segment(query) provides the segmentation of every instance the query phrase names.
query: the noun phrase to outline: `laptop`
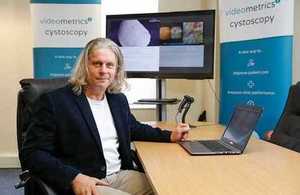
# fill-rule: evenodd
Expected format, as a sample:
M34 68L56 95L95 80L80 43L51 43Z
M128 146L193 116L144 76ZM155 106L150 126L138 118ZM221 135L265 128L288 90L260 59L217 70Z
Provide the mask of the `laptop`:
M190 140L178 142L186 151L192 155L211 155L238 154L242 154L256 126L258 120L262 112L262 108L257 106L239 105L235 109L227 126L224 131L222 137L218 140Z

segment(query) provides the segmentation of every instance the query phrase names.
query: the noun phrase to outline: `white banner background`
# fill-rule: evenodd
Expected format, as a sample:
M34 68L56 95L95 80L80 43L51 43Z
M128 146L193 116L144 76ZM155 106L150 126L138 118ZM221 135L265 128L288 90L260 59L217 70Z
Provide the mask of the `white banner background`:
M294 17L293 6L294 8L294 0L269 0L265 1L257 0L219 0L220 14L220 27L221 31L220 36L220 40L222 43L225 42L256 39L263 38L278 36L284 36L293 34L293 20L290 19ZM272 21L270 20L266 23L260 23L251 25L247 25L241 26L236 28L237 22L246 20L244 23L245 25L247 20L252 20L257 18L256 22L270 16L269 20L270 19L274 18ZM250 10L252 11L245 11Z
M100 5L92 4L32 4L31 7L33 31L34 35L34 41L33 46L36 47L78 47L83 47L88 41L92 39L100 36L101 20L101 14ZM63 30L65 32L67 31L72 32L72 34L66 34L62 35ZM83 33L80 36L73 33L75 32Z

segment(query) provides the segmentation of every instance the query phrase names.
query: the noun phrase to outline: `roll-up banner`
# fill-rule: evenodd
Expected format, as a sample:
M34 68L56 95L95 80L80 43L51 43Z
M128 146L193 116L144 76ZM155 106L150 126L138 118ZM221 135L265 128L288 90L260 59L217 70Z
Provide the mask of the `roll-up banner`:
M100 36L100 30L101 0L31 0L31 14L33 30L33 45L34 77L37 78L42 78L65 77L70 75L73 66L81 50L89 40Z
M291 84L293 29L293 22L294 0L288 0L219 0L220 22L221 58L221 70L220 81L221 91L220 124L227 124L235 106L239 104L245 104L262 106L264 110L262 117L259 122L257 129L258 134L262 137L266 130L270 130L274 128L280 116L286 101L289 87Z

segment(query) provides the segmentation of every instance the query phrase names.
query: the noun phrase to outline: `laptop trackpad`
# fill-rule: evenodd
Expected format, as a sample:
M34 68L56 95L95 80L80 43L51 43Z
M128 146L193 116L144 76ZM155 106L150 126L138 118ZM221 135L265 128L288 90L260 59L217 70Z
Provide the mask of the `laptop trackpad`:
M199 141L192 141L188 142L183 143L189 148L191 152L200 152L198 151L204 152L208 152L212 151L203 145L204 144L199 143Z

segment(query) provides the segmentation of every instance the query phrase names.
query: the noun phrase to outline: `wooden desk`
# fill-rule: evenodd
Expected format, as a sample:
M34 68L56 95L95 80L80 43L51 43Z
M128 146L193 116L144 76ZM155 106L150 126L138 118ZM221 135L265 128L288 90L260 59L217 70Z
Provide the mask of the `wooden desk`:
M243 154L239 155L199 156L191 156L182 148L178 144L172 143L134 142L140 159L145 169L146 174L156 194L161 195L218 195L222 194L235 195L300 195L300 154L255 138L251 138ZM209 125L190 130L190 139L208 139L219 138L222 134L224 127L217 125ZM158 126L165 128L175 125L170 123L160 123Z

